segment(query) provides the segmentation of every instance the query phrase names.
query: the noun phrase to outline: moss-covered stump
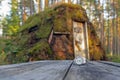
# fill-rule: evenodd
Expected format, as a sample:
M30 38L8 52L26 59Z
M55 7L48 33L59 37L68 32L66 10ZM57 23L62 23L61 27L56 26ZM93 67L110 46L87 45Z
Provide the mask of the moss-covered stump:
M41 12L30 17L28 19L22 27L21 27L19 32L15 39L13 44L17 46L15 50L16 51L18 51L15 54L13 53L12 53L8 55L12 55L14 54L14 57L13 59L12 57L12 62L19 62L28 61L48 59L74 59L73 48L73 40L72 25L73 27L72 21L75 21L83 23L85 22L89 22L88 18L85 11L81 6L73 4L61 4L53 8L45 10L46 11ZM89 33L90 55L91 57L89 58L93 59L98 60L103 58L103 50L99 44L99 46L95 45L100 43L95 33L94 27L90 25L89 24L89 29L88 27Z

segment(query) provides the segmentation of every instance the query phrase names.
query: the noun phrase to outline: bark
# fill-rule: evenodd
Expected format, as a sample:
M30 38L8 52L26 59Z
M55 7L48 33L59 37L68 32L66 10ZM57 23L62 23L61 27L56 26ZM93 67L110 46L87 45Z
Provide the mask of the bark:
M23 8L22 13L22 19L23 23L22 21L23 25L26 20L27 16L25 9L26 11L25 7L26 3L25 5L25 0L22 0L22 5L23 7L22 10Z
M68 3L72 3L71 0L68 0Z
M103 48L104 46L104 8L103 10L104 6L103 8L104 4L103 2L102 6L102 10L101 19L101 36L100 40L101 38L101 44Z
M49 4L49 0L45 0L45 8L48 8Z
M62 0L63 3L65 3L65 0Z
M33 13L33 2L34 1L30 0L30 15L34 14Z
M77 0L77 4L80 4L80 0Z
M41 0L37 0L38 4L38 14L41 10L41 6L40 3L41 5Z
M119 35L118 31L119 33L118 26L118 8L117 6L116 8L116 54L119 55L118 50L119 50L118 47L119 44L118 39L119 39L118 36L119 38L118 33ZM118 4L116 5L118 6Z

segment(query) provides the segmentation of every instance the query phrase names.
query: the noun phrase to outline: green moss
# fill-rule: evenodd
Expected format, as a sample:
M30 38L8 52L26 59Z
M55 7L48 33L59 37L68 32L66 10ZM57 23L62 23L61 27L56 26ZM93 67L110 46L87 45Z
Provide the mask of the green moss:
M69 27L68 29L69 26L65 25L68 24L65 22L69 19L71 19L77 21L83 22L88 21L88 18L85 11L81 6L72 4L64 4L60 5L54 8L55 12L54 21L54 30L57 31L62 32L69 31Z
M52 29L52 26L50 22L48 20L48 23L46 23L40 26L39 30L35 32L36 36L36 38L41 38L39 39L44 38L48 38L49 35Z
M48 19L52 17L53 11L50 9L49 9L45 11L34 15L29 17L25 23L20 29L20 31L28 30L30 28L36 25L40 25L40 27L43 23L44 25L44 22Z
M15 63L15 61L18 62L24 62L28 60L28 54L32 55L32 56L35 60L39 60L42 59L37 56L41 55L43 56L44 55L42 54L50 56L52 55L52 51L49 44L48 44L47 40L50 34L52 27L54 30L54 32L69 32L73 31L70 29L72 29L69 23L68 22L69 20L73 20L83 22L88 21L88 19L85 11L81 6L73 4L60 4L52 9L48 9L44 11L29 17L25 23L20 29L19 33L17 35L15 40L14 38L14 41L18 42L13 45L18 46L17 49L20 52L17 52L12 61L13 62ZM37 30L30 31L31 28L35 27L36 26L38 27Z
M20 51L16 54L14 54L8 55L8 60L9 58L8 62L12 63L16 63L27 62L28 60L28 56L26 51L25 50L21 50L23 51Z
M48 40L41 40L41 41L33 45L28 51L28 52L32 54L37 53L41 53L39 52L44 51L48 49L49 50L50 50L50 47L47 41ZM48 54L51 54L51 52L52 51L48 51Z
M46 26L45 23L47 20L51 18L52 21L53 19L53 23L50 24L52 27L52 24L54 24L54 27L55 31L66 31L67 27L66 29L66 22L67 18L79 21L87 21L88 19L85 11L80 5L70 4L62 4L57 6L53 9L48 9L40 13L34 15L28 18L28 19L20 30L21 31L27 30L35 25L39 25L40 27L42 26Z
M112 55L112 56L108 54L107 57L108 61L116 62L120 63L120 54L119 56L117 55Z
M5 45L8 40L3 38L0 38L0 54L1 52L5 47Z
M86 10L79 5L73 4L68 4L65 3L61 4L57 6L56 5L54 9L56 9L64 7L69 7L71 9L75 9L79 10L80 8L81 11L85 11Z
M65 19L61 17L56 17L54 20L54 31L59 32L63 32L67 31L67 27Z

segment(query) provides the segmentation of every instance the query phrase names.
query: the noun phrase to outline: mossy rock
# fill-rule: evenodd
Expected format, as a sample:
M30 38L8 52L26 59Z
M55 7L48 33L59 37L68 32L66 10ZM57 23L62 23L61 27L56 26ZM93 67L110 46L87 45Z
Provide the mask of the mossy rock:
M20 29L15 39L14 38L14 42L18 42L17 43L16 45L20 47L19 48L15 56L15 59L14 59L13 57L13 61L16 59L22 59L20 62L23 61L23 62L27 61L31 61L31 57L32 59L33 60L50 59L58 59L58 57L54 55L53 50L52 52L51 46L48 42L48 39L50 35L52 28L54 32L68 32L72 33L72 25L71 23L69 24L70 21L85 22L89 22L89 20L86 14L86 12L84 8L83 8L79 5L71 4L67 4L66 3L58 5L53 8L51 8L29 17L25 23ZM94 45L91 43L97 43L94 41L98 39L97 38L93 28L92 28L88 30L91 34L90 33L89 37L91 41L90 45L90 47L92 51L89 53L93 54L97 54L92 52L94 52L94 50L91 46ZM99 54L101 53L100 48L93 46L96 47ZM70 57L65 59L72 59L75 57L73 56ZM91 35L92 36L96 39L92 40L91 39ZM97 58L97 59L101 59L101 55ZM24 56L25 59L23 59L21 58ZM65 54L68 55L70 54ZM94 59L96 59L95 57ZM16 61L18 62L20 61ZM59 58L60 60L60 57Z

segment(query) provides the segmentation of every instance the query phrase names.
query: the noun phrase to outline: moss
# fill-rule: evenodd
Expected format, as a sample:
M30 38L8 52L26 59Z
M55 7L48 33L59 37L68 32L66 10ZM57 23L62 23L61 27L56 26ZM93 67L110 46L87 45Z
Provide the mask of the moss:
M72 20L74 21L83 22L88 21L88 18L86 14L85 9L80 6L81 5L69 4L61 4L54 7L55 8L49 9L49 8L44 11L29 17L25 23L20 29L19 32L16 37L13 41L14 46L17 46L17 49L13 48L15 49L13 51L17 50L18 51L13 57L13 55L11 52L12 58L12 62L16 63L21 62L29 61L29 55L31 55L34 60L49 59L53 59L57 56L53 56L52 50L51 50L50 46L47 41L50 34L52 27L54 30L54 32L68 32L72 33ZM93 27L89 30L90 48L90 54L97 58L94 59L100 59L101 55L99 49L100 48L95 45L100 42L99 41L96 37L96 35ZM31 32L30 30L35 27L39 27L37 29L33 29ZM93 49L96 48L96 51ZM71 38L73 37L71 36L70 36ZM99 57L96 56L99 55ZM63 58L58 58L61 59ZM72 42L72 39L71 40ZM95 52L97 53L94 53Z
M85 11L86 10L79 5L73 4L69 4L63 3L61 4L60 4L56 6L55 7L54 9L56 10L60 8L69 7L71 9L75 9L79 10L80 8L81 11Z
M80 5L68 4L63 4L61 5L60 5L54 8L55 12L55 16L56 15L54 19L54 26L55 24L54 29L56 31L62 32L69 31L68 27L70 27L66 25L66 23L67 25L66 20L71 19L76 21L83 22L88 21L88 18L85 11Z
M20 51L16 54L9 54L7 60L8 62L12 63L16 63L27 62L28 60L28 56L26 51L22 50L23 51Z
M5 38L0 38L0 54L5 47L5 45L8 40L4 39Z
M7 55L4 51L1 51L0 54L0 65L3 65L7 63L5 60Z
M51 31L52 27L51 23L48 21L48 23L46 23L40 26L39 30L35 32L36 36L36 38L41 38L39 39L44 38L48 38L49 35Z
M99 38L98 38L93 25L90 23L89 22L88 28L89 26L88 31L89 37L88 35L89 39L89 47L90 59L93 60L101 60L105 59L104 50L101 45Z
M41 41L33 45L28 51L28 53L34 54L37 53L41 53L39 52L44 51L48 49L47 53L50 54L53 52L50 50L50 47L47 41L48 40L41 40Z
M25 23L22 27L21 29L20 27L20 31L28 30L30 28L37 24L40 24L38 23L42 21L38 18L36 17L31 20ZM29 19L28 18L28 20L29 20Z
M54 19L54 31L57 32L63 32L68 31L66 25L67 27L66 22L66 20L65 19L61 17L58 17Z
M36 14L32 16L31 15L20 30L21 31L27 30L35 25L43 26L47 26L45 25L44 25L47 20L48 19L52 18L50 19L53 20L53 23L50 24L52 27L52 24L54 24L54 29L57 31L66 31L67 27L65 30L66 24L65 26L66 22L67 17L68 18L79 21L88 21L88 19L85 11L80 5L70 4L61 4L52 9L48 9L38 14Z
M107 60L110 61L120 63L120 55L114 55L116 54L113 55L107 54Z
M32 27L36 25L40 25L39 26L43 25L46 20L52 17L53 11L50 9L49 9L45 11L40 13L34 14L34 15L29 17L25 23L20 29L20 32L26 30L27 30Z

